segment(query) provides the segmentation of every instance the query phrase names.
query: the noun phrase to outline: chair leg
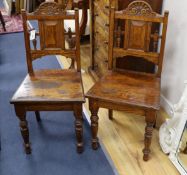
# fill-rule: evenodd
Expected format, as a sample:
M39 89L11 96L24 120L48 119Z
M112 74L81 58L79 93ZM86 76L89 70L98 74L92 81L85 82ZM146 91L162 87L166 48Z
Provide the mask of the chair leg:
M186 141L186 146L184 150L183 151L184 154L187 154L187 143Z
M40 112L39 111L35 111L36 120L39 122L41 121Z
M97 150L98 148L98 141L97 137L98 129L98 118L99 120L97 113L98 115L98 112L99 108L98 108L96 103L91 101L90 103L89 101L89 108L91 112L91 124L92 140L92 149Z
M82 153L83 151L83 128L82 124L83 126L82 122L83 124L82 109L82 104L78 104L80 105L75 105L74 107L75 123L75 129L77 141L77 151L78 153Z
M144 141L145 146L143 150L144 155L143 158L144 161L148 161L149 157L150 149L151 141L152 137L153 127L155 123L156 119L156 111L155 111L149 110L151 111L147 111L146 114L146 123Z
M24 146L26 154L31 154L31 149L29 139L29 133L28 124L26 118L26 112L23 108L19 107L16 107L15 105L15 110L16 114L20 121L20 129L22 137L24 141Z
M108 110L108 115L110 120L113 120L113 110L111 109Z

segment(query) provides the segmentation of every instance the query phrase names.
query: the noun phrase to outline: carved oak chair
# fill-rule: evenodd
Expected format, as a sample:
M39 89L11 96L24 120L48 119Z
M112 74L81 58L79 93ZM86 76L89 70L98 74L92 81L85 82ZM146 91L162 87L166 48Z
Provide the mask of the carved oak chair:
M25 40L26 54L27 58L28 74L15 93L11 100L11 104L14 104L16 114L20 122L21 133L24 141L25 150L27 154L31 153L31 149L29 139L29 132L27 124L26 115L26 111L35 111L37 120L40 121L39 111L73 111L75 116L75 128L77 140L77 151L81 153L83 149L82 130L82 105L85 101L82 83L81 73L80 56L79 21L78 10L70 14L66 11L62 9L60 5L54 2L43 2L35 12L31 13L27 13L23 9L22 14ZM47 55L62 55L68 57L72 57L76 58L76 69L71 69L64 70L60 69L46 70L34 70L32 63L34 60ZM72 34L76 36L76 41L75 48L71 49L65 49L65 37L68 33L64 31L64 20L75 20L75 33ZM27 20L38 20L39 32L36 33L36 37L33 41L33 47L29 39L30 31L27 25ZM40 43L36 42L40 39Z
M145 116L146 125L144 142L145 146L143 150L144 155L143 158L146 162L149 157L153 126L156 121L156 113L160 107L160 85L162 66L164 51L168 18L168 12L165 12L163 17L153 11L149 4L143 1L133 1L125 10L117 11L112 7L110 10L109 42L108 62L108 72L87 92L86 96L89 100L89 108L91 112L92 147L94 149L98 149L98 141L97 137L98 127L98 112L99 108L105 108L109 109L109 119L112 119L112 110L120 110ZM155 64L155 73L153 74L124 70L119 70L114 67L116 58L126 56L131 55L137 57L142 57L139 59L144 59ZM152 27L153 23L160 23L162 26L162 36L156 32L152 33ZM125 30L123 31L118 27L119 21L125 21ZM151 39L155 45L153 51L149 50L151 42ZM159 39L160 41L160 48L157 50Z

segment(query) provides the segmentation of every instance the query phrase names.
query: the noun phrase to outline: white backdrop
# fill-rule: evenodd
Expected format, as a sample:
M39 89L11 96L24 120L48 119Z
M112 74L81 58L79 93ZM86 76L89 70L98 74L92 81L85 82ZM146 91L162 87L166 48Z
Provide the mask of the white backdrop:
M167 34L166 47L163 67L162 80L162 94L161 103L164 108L169 115L170 113L170 108L171 108L173 104L177 103L182 94L182 93L184 89L184 80L187 80L187 0L164 0L163 9L164 10L169 10L170 13L169 16L168 30Z

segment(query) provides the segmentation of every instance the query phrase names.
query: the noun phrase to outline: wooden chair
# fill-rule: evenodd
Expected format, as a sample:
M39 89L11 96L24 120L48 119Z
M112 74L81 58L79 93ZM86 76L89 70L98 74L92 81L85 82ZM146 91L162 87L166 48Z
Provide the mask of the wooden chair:
M75 116L75 128L77 140L77 151L81 153L83 149L82 130L82 105L85 101L82 83L81 73L80 56L79 21L78 10L70 14L63 10L60 5L54 2L43 2L36 11L30 14L23 10L22 13L25 41L26 53L27 58L28 74L14 95L11 100L11 104L14 104L16 114L20 122L21 133L24 141L25 149L27 154L31 153L31 149L29 139L29 132L27 124L26 115L26 111L35 111L37 120L40 121L39 111L73 111ZM47 70L34 70L32 63L34 60L47 55L63 55L67 57L72 57L76 58L76 69L63 70L59 69ZM76 44L74 49L65 49L65 37L68 33L64 31L64 20L75 20L76 29L74 34L76 37ZM30 32L27 26L27 20L38 20L39 32L36 33L36 37L33 41L33 49L32 49L29 38ZM40 40L39 44L36 43ZM40 44L39 49L37 46Z
M144 155L143 158L146 162L149 157L153 126L156 121L156 113L160 107L160 83L165 43L168 18L168 12L164 12L164 16L162 16L153 12L149 4L143 1L133 1L128 7L127 9L121 11L117 11L113 8L110 9L109 43L108 64L108 72L87 92L86 96L89 100L89 108L91 112L92 147L94 149L98 149L97 131L98 133L98 112L99 108L105 108L109 109L109 118L112 119L112 110L120 110L145 116L146 125L145 132L145 138L144 142L145 146L143 150ZM114 67L115 57L123 57L129 55L139 57L155 64L155 73L151 74L140 72L136 72L124 70L119 70ZM162 24L162 37L157 31L153 33L151 29L153 23L158 23ZM118 26L118 22L125 21L125 29L123 32ZM149 51L151 41L152 39L155 46L153 51ZM157 50L159 40L161 40L160 45L160 49Z

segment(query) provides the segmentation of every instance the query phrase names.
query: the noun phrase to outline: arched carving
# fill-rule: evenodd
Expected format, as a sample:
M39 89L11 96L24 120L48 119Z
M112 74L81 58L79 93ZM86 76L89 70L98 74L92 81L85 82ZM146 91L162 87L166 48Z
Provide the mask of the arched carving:
M44 3L40 4L39 8L34 12L32 13L35 15L60 15L65 13L65 12L62 6L59 4L55 2L42 2Z
M156 15L155 11L154 13L151 7L147 2L143 1L133 1L133 2L129 4L126 10L124 10L124 13L128 15L132 15L143 16L154 16Z

